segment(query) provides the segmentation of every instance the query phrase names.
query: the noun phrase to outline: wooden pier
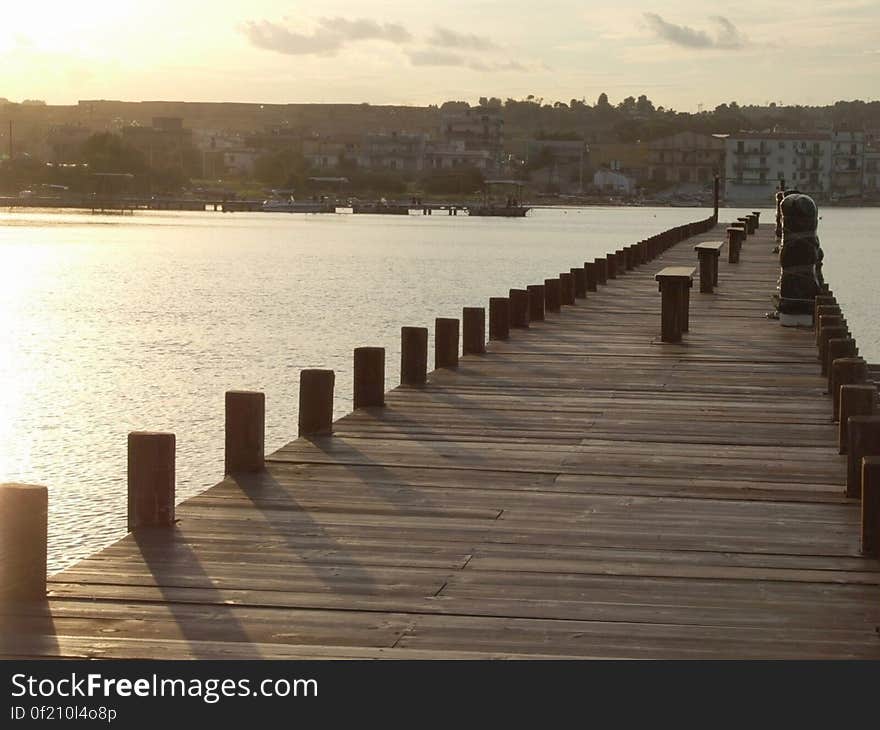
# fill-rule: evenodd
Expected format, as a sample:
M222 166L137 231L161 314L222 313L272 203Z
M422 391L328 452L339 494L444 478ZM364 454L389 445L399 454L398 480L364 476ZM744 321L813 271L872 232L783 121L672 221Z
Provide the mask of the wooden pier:
M178 506L174 527L142 527L110 547L48 579L48 601L5 604L3 655L25 657L264 658L480 658L513 657L644 658L880 658L880 562L862 555L860 501L846 496L847 456L838 454L838 434L812 331L785 328L765 317L779 272L771 226L763 226L741 244L737 264L716 256L711 293L692 288L680 343L661 340L661 297L655 277L661 269L697 267L696 243L723 240L724 225L705 226L707 230L671 245L668 234L615 253L574 276L575 305L530 307L524 315L521 293L510 297L510 318L493 302L493 336L483 355L474 336L489 318L474 310L464 316L465 353L420 381L423 330L403 332L415 355L405 363L409 384L382 395L363 387L361 403L375 402L333 423L333 434L301 437L266 458L265 469L229 476L205 493ZM259 403L243 398L227 408L227 428L238 433L226 463L245 464L235 444L261 449L262 434L230 423L250 408L252 423L260 424ZM332 377L313 370L312 398L332 387ZM358 355L365 374L380 367L377 352ZM319 432L322 421L300 419L301 431Z

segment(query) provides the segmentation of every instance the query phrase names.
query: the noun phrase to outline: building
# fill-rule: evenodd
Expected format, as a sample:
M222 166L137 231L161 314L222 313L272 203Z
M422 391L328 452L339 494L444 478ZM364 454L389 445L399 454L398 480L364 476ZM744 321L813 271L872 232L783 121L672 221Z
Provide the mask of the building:
M715 175L721 173L725 166L725 142L723 137L687 131L658 139L648 143L648 152L647 181L657 188L676 186L705 187L711 185Z
M446 170L464 167L476 168L484 172L494 169L494 159L489 150L467 149L463 140L455 140L453 141L428 141L425 146L423 169L427 171L438 170Z
M193 164L199 160L199 155L194 146L192 130L184 127L182 118L174 117L154 117L151 126L130 125L122 128L123 140L142 153L149 166L155 169L186 171L192 168Z
M303 140L302 145L303 157L312 169L319 170L331 170L347 163L351 165L358 165L360 153L360 143L357 137L324 137L316 136Z
M426 134L401 132L395 132L388 133L375 133L365 134L361 142L357 155L358 165L362 168L373 170L391 170L400 172L404 174L414 174L419 172L423 169L425 152Z
M865 133L861 131L834 131L831 140L831 169L830 189L833 196L841 198L861 197L863 191L864 173L863 167L865 151Z
M626 195L633 195L636 191L636 183L634 179L620 172L607 169L599 169L594 174L592 180L594 188L601 192L608 192Z
M789 188L795 188L820 199L828 195L831 188L831 135L827 133L792 133L772 132L742 132L729 135L726 139L726 163L724 179L724 195L727 205L765 203L772 200L776 190L783 184Z
M583 192L587 151L586 144L581 140L537 139L529 139L526 144L526 162L530 171L530 179L537 185L543 185L549 190L571 192Z
M49 161L59 163L72 162L80 159L83 145L94 133L90 128L79 125L69 124L51 126L48 131L46 141L50 151Z
M624 174L633 179L638 183L647 179L648 171L649 150L647 145L640 142L630 143L608 142L596 142L589 144L588 159L589 166L593 171L608 170Z
M493 108L479 106L470 108L463 112L442 114L441 118L440 139L447 142L462 141L467 150L487 150L493 162L493 169L499 169L503 163L504 125L501 110Z
M223 167L228 174L238 177L251 178L254 176L256 161L262 154L259 150L247 149L224 149L222 152L222 159Z

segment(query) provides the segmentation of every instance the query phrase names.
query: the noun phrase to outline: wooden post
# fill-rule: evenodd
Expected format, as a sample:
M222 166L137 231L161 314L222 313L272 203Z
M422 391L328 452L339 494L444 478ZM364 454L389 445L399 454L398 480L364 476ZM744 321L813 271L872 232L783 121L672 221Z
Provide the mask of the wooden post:
M262 392L242 391L228 391L225 395L225 474L232 474L240 472L255 472L264 470L265 406L265 396Z
M505 340L509 339L510 313L509 299L502 297L494 297L490 299L489 316L489 340Z
M828 349L828 342L832 339L843 339L849 336L849 331L844 327L833 326L822 329L819 345L819 357L821 368L821 374L827 377L828 373L827 353Z
M847 464L846 496L857 499L861 498L861 475L862 459L867 456L880 456L880 416L851 416L848 423Z
M175 462L176 442L174 433L144 432L132 432L128 434L127 451L127 526L129 531L142 527L171 526L175 519Z
M689 291L694 270L690 267L667 267L655 275L661 294L661 341L669 343L676 343L681 342L683 332L688 330Z
M333 370L317 369L307 369L300 372L298 427L298 436L305 437L323 435L329 435L332 431L334 390L335 384L335 374Z
M617 259L616 254L609 254L606 256L607 268L607 277L609 280L617 278Z
M530 321L544 321L545 294L545 289L544 285L530 285L526 287L529 294L529 317Z
M820 314L816 320L816 333L815 337L817 347L819 347L822 340L822 330L827 327L831 327L846 326L843 317L839 315Z
M596 258L594 262L596 266L597 278L598 285L607 285L608 275L608 266L606 258Z
M573 277L574 285L574 295L576 298L585 299L587 296L587 290L586 273L585 268L581 267L582 268L572 268L571 273Z
M622 275L626 272L627 268L626 257L625 252L621 249L617 249L614 254L616 262L616 273L618 277Z
M43 601L46 595L48 516L48 492L45 486L10 483L0 485L0 604L6 601Z
M544 285L545 295L545 312L560 312L562 301L562 289L560 279L545 279Z
M838 413L839 426L838 437L839 454L846 454L848 450L848 426L850 418L856 416L869 416L874 415L877 398L877 391L876 386L868 384L845 384L840 387Z
M880 556L880 458L873 456L863 457L862 464L861 487L861 549L864 554L874 557Z
M637 264L636 257L636 251L634 245L629 245L624 248L626 267L627 270L631 270L635 268Z
M734 264L739 263L742 243L744 237L744 233L742 229L738 227L730 227L726 229L728 246L728 263Z
M485 353L486 334L486 324L485 320L486 316L485 308L481 307L463 307L462 326L462 346L463 354L481 354Z
M459 320L454 318L435 318L435 368L454 368L458 366L459 356L459 343L460 333Z
M353 370L353 405L354 409L366 407L380 407L385 405L384 395L385 389L385 349L380 347L360 347L354 349Z
M826 350L827 392L832 395L837 391L833 389L835 373L834 363L840 360L839 371L846 380L847 373L855 367L850 361L860 362L855 340L850 337L829 339ZM865 372L865 380L867 375Z
M567 272L564 272L559 274L559 279L561 287L561 304L566 305L575 305L575 297L574 278L572 274Z
M510 326L513 328L528 328L530 323L530 295L528 290L524 289L509 289L509 295L510 317Z
M593 292L597 291L598 285L598 265L594 262L584 262L584 268L586 284L586 290L589 292Z
M867 364L863 359L856 357L845 357L833 360L829 374L829 393L833 401L832 411L834 423L838 421L840 412L840 389L846 385L861 385L867 381Z
M818 294L815 299L814 312L814 327L818 327L818 319L820 314L819 309L822 306L831 305L838 306L835 297L822 294ZM837 312L838 316L842 316L842 312Z
M428 329L424 327L415 327L403 326L401 330L401 384L411 386L422 386L426 384L427 366Z

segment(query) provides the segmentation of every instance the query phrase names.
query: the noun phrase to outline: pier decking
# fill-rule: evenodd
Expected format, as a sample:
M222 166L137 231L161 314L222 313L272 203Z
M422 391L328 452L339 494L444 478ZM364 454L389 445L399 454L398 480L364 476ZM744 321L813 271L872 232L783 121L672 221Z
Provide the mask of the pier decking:
M176 528L140 530L50 579L48 602L6 620L6 656L189 658L353 658L626 657L639 658L880 657L880 562L859 555L859 503L845 497L846 457L837 454L837 434L811 331L786 329L764 318L779 271L770 226L763 226L743 244L740 264L721 260L715 293L690 293L690 328L679 345L660 342L660 295L653 275L665 266L696 266L695 243L723 239L724 225L680 244L526 329L513 329L510 340L490 342L487 355L462 357L458 368L433 371L425 388L401 387L386 395L387 407L362 409L334 423L334 435L293 441L269 457L265 472L228 479L178 507Z

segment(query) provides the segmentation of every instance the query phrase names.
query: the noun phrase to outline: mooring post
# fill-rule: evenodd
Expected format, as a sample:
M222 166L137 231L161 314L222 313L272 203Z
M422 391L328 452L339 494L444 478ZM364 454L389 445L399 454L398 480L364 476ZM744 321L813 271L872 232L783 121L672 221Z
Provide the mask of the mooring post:
M426 384L427 368L428 333L427 327L417 327L403 326L401 330L401 366L400 371L401 385L414 386L422 386Z
M489 340L505 340L509 339L510 318L510 312L509 299L504 297L491 297L489 303Z
M611 280L617 278L617 259L616 254L606 254L607 268L607 279Z
M127 449L127 525L129 532L141 527L156 527L173 525L175 518L175 471L176 441L174 433L146 432L132 432L128 434Z
M544 321L545 293L545 287L542 285L528 285L527 290L529 294L529 321Z
M861 549L864 554L875 557L880 553L880 458L873 456L867 456L862 459L861 496Z
M880 416L850 416L848 422L847 468L846 496L857 499L861 497L861 475L862 459L867 456L880 456Z
M847 328L842 326L830 326L823 328L820 334L820 340L818 349L821 373L824 377L828 375L828 364L827 360L828 342L833 339L844 339L850 336Z
M827 391L835 402L839 387L843 384L863 382L867 379L867 365L863 359L859 357L855 341L853 338L829 339L827 357ZM856 381L852 378L862 378ZM832 409L836 414L836 408Z
M241 472L256 472L264 469L265 410L265 396L263 392L243 391L228 391L225 395L225 475Z
M561 311L562 297L562 289L560 279L545 279L544 285L545 297L545 312L550 312L557 313Z
M44 486L9 483L0 485L0 603L7 601L43 601L46 595L48 521L48 489Z
M435 368L453 368L458 367L459 353L460 324L458 319L452 318L435 318Z
M559 274L559 279L561 287L561 304L566 305L575 305L575 297L574 278L572 274L568 272L564 272Z
M513 328L528 328L530 324L530 295L528 289L509 289L510 325Z
M331 434L332 430L335 375L334 370L318 369L301 370L300 377L298 423L298 436L305 437Z
M608 265L607 258L601 257L603 258L596 258L594 262L596 266L598 284L606 285L608 280Z
M576 298L585 299L587 296L587 290L586 273L585 268L581 267L577 268L572 268L571 273L573 277L574 285L574 295Z
M353 368L353 405L354 409L366 407L380 407L385 405L384 393L385 389L385 349L380 347L359 347L354 349Z
M688 331L689 307L689 292L695 270L693 267L666 267L655 275L661 295L661 341L669 343L677 343L682 341L682 333Z
M485 319L486 315L485 308L481 307L464 307L462 314L462 344L463 354L485 354L486 332L486 324Z
M736 264L740 262L740 257L742 242L744 237L744 233L742 229L738 227L730 227L726 229L728 246L728 263L732 264Z
M869 384L845 384L840 386L838 413L839 426L838 435L839 454L846 454L848 450L848 426L850 418L856 416L870 416L875 414L875 406L877 399L877 391L876 386Z
M586 288L587 292L593 292L597 291L598 285L598 268L596 262L585 262L584 265Z
M829 314L820 314L818 317L815 329L816 334L815 337L817 347L821 347L822 337L822 332L825 328L832 327L841 327L847 325L844 319L841 315Z

